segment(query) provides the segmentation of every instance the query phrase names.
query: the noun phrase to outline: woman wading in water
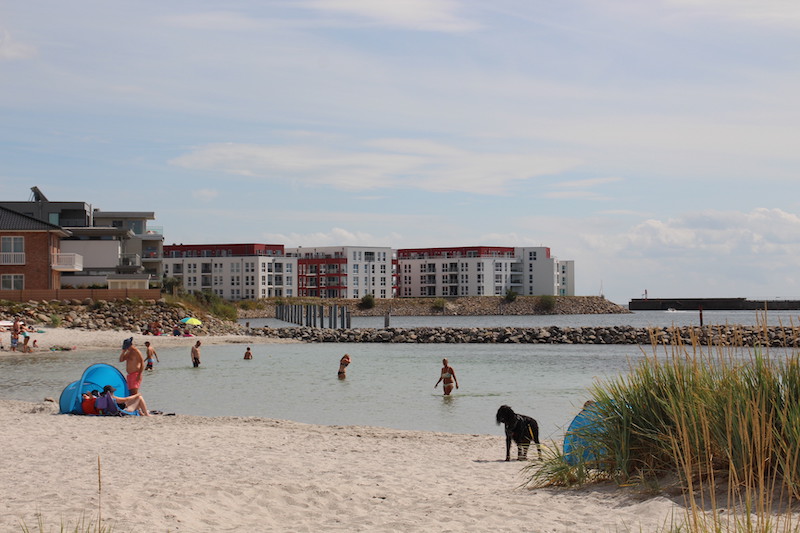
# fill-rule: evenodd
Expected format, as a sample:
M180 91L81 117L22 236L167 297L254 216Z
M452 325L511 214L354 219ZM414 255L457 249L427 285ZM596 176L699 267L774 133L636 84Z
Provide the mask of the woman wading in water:
M439 380L435 384L434 388L436 388L440 382L442 382L444 394L446 396L450 395L454 387L457 389L459 388L458 382L453 368L449 365L448 361L445 357L442 361L443 366Z

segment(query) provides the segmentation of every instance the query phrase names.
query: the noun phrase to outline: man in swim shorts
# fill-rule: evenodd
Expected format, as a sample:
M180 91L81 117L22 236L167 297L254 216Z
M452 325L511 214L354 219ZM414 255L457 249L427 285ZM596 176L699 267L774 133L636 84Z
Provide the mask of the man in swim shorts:
M199 367L200 363L200 351L201 341L198 340L195 345L191 349L190 353L193 365L194 368Z
M126 379L131 396L137 394L141 385L142 379L142 374L144 367L144 359L142 354L137 347L133 346L133 337L123 340L122 351L119 360L121 362L125 361L127 374Z
M146 365L146 370L152 370L155 361L161 362L160 361L155 350L151 345L149 341L145 341L146 351L146 357L145 361Z

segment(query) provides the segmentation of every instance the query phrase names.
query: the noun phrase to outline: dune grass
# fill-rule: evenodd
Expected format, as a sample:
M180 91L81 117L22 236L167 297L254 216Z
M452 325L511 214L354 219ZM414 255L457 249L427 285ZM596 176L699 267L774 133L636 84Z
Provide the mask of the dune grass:
M97 457L97 486L98 494L97 519L90 516L83 515L75 521L74 525L68 521L61 520L59 528L59 533L113 533L113 526L108 524L104 524L102 518L102 473L100 456ZM21 531L24 533L43 533L53 531L53 528L45 525L44 517L41 513L37 513L37 524L36 529L30 529L24 521L21 521Z
M551 448L544 462L527 467L529 487L579 485L598 480L612 480L621 485L658 485L661 480L675 480L685 499L685 516L682 526L665 528L670 531L800 531L800 520L792 514L793 504L800 496L800 352L794 345L800 331L792 326L793 333L782 348L746 348L734 338L731 346L703 345L700 329L689 343L661 344L654 334L650 353L630 370L629 374L597 383L591 390L594 424L579 431L589 454L568 458L557 448Z

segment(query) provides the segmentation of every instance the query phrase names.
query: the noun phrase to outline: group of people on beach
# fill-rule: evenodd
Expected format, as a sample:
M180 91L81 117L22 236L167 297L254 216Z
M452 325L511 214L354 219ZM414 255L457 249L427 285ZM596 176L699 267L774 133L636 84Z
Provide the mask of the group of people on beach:
M34 339L32 343L30 333L36 332L36 329L24 323L19 316L15 316L11 326L10 327L10 351L15 352L19 350L23 353L31 353L34 349L38 348L37 340ZM1 341L0 343L0 349L5 349ZM22 344L20 347L20 337L22 337ZM5 327L0 330L5 331Z
M144 416L150 416L143 396L139 392L142 382L144 370L152 370L154 362L160 362L156 351L147 340L145 344L147 357L146 358L134 344L134 339L131 337L124 340L122 346L122 350L118 361L126 363L126 381L129 393L128 397L117 397L112 394L117 390L108 384L104 389L104 395L110 395L117 404L130 411L137 411Z

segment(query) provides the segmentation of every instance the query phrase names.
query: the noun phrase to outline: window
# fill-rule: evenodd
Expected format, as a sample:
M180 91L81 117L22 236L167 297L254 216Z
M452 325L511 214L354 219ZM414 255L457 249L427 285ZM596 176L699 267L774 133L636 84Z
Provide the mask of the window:
M24 252L24 237L18 236L14 236L12 237L2 237L0 240L0 252L5 253L20 253Z
M24 290L24 275L20 274L3 274L0 278L0 290Z

